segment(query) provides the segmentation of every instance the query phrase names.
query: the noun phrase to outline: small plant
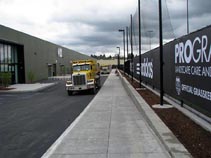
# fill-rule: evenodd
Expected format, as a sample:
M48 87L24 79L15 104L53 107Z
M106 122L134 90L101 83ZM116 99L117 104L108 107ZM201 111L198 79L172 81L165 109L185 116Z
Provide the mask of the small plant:
M29 83L33 83L35 79L35 76L33 72L31 71L30 70L27 74L28 79Z
M9 72L1 72L0 75L0 79L2 86L7 87L11 84L11 78L12 74Z

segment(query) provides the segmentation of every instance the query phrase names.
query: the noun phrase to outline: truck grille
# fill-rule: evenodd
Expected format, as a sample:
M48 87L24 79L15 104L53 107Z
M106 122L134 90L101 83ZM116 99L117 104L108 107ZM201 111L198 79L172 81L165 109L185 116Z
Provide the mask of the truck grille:
M76 75L74 76L73 77L73 84L76 85L85 85L86 83L85 75Z

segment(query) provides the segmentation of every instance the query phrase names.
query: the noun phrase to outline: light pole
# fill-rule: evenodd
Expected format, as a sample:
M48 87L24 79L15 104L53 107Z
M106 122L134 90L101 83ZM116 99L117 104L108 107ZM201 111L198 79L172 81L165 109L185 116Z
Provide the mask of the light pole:
M118 64L118 70L120 66L120 47L115 47L119 49L119 52L117 60Z
M162 30L162 5L161 1L163 0L159 0L159 31L160 41L159 39L160 47L160 105L163 106L163 97L164 93L163 88L163 37L162 33L163 35Z
M127 49L127 61L129 59L128 56L128 29L130 28L126 27L126 37Z
M187 34L189 34L189 7L188 0L187 1Z
M123 32L123 41L124 55L124 61L123 68L124 74L125 72L125 30L124 29L120 29L117 31L122 32Z
M141 89L141 16L140 9L141 11L140 6L140 0L138 0L138 11L139 25L139 69L140 67L139 73L140 71L139 78L139 85Z
M146 32L150 33L149 34L150 47L150 51L151 49L151 33L153 33L153 30L150 30Z
M130 63L129 58L129 54L128 56L129 52L128 45L129 41L128 43L129 30L128 25L126 28L126 41L127 45L126 43L127 47L127 64L129 62ZM128 73L129 76L130 74L130 65L129 66L127 74Z
M133 32L132 27L133 29L132 22L132 14L130 15L131 29L131 65L132 69L131 69L132 83L133 81L133 73L134 69L133 71L134 67L133 62L133 56L134 58L133 53L133 39L132 41L133 37L132 34L133 36Z

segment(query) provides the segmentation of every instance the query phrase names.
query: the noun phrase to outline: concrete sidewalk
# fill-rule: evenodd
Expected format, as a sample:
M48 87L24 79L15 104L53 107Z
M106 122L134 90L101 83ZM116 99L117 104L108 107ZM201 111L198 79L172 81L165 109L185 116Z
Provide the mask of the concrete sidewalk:
M13 88L9 90L1 90L0 93L18 93L31 92L35 92L43 90L52 86L58 83L35 83L33 84L15 84L8 87L9 88Z
M123 86L119 77L114 74L113 70L101 89L96 96L81 114L74 122L47 151L41 158L114 158L154 158L152 157L160 158L171 157L161 142L150 127L145 119L138 110Z

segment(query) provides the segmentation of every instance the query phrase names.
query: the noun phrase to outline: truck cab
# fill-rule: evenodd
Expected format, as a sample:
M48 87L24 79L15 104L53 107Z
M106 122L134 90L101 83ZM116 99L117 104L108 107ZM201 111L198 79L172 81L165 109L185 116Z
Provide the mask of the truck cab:
M111 70L111 66L109 65L102 65L101 68L100 72L101 70L101 74L109 74Z
M94 94L96 93L96 89L99 88L100 88L100 75L99 64L94 60L90 59L88 60L77 60L72 62L72 69L73 71L71 75L71 80L67 81L66 84L66 89L68 93L68 95L72 95L74 91L75 92L80 91L89 90Z

